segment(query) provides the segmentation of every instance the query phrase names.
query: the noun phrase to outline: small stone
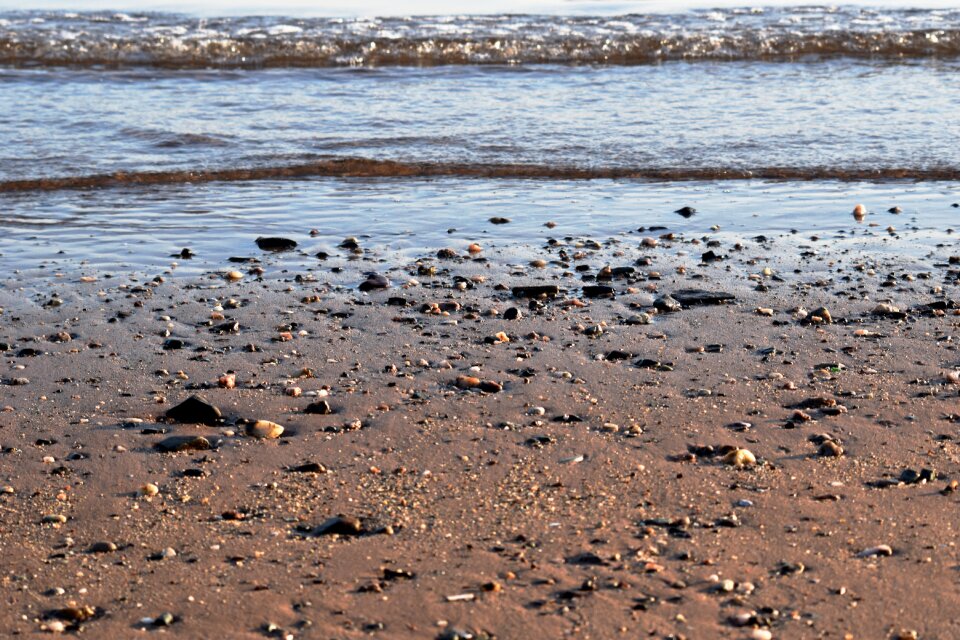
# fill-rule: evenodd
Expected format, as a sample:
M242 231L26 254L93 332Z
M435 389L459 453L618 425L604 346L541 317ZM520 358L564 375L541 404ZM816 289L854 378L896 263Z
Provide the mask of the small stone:
M853 210L853 216L856 220L861 221L866 217L867 211L863 204L857 204Z
M88 550L89 553L108 553L116 551L118 547L115 543L107 541L100 541L102 542L97 542L90 546Z
M838 443L832 440L826 440L820 444L817 454L822 457L840 457L844 455L844 450Z
M386 289L390 287L391 283L389 279L381 274L373 273L367 275L367 279L358 286L358 289L362 292L367 292L377 290Z
M862 558L871 557L878 557L893 556L893 549L887 545L883 544L865 549L856 555L858 557Z
M52 514L43 516L41 522L47 524L63 524L67 522L67 517L63 515L59 514Z
M304 413L319 415L328 415L333 413L333 410L327 400L320 400L309 404L304 410Z
M469 389L478 388L481 383L481 379L471 376L461 375L457 377L455 384L457 387L464 390Z
M159 487L152 483L148 483L139 488L139 494L146 497L151 497L156 496L159 492Z
M289 251L297 247L297 242L290 239L278 237L258 237L255 241L257 245L261 250L274 252Z
M265 439L274 439L279 438L284 431L284 427L277 423L265 420L258 420L246 426L246 434L254 438Z
M755 455L747 449L742 449L738 448L729 452L724 456L723 461L725 464L740 468L747 467L755 465L757 461Z
M330 519L318 526L312 531L312 535L316 536L325 535L335 535L354 536L359 535L364 532L362 522L357 518L341 515Z
M218 379L218 387L226 389L231 389L235 388L236 384L236 374L225 374Z
M166 417L177 422L213 425L218 424L222 415L220 410L216 407L198 396L191 396L178 405L172 408L165 413Z
M171 436L154 445L162 452L172 452L195 451L209 450L213 448L211 443L207 438L200 436Z

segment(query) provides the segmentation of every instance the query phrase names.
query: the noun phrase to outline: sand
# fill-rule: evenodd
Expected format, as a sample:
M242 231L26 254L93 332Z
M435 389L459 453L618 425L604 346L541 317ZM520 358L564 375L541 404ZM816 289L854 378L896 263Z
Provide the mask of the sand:
M2 564L0 636L80 631L87 637L292 638L818 638L957 637L956 493L941 492L957 474L958 387L947 374L957 366L955 280L947 247L931 248L930 270L908 269L897 257L853 256L823 240L814 258L789 237L710 248L722 259L701 264L706 247L694 238L667 237L646 248L639 243L518 243L503 254L453 247L456 258L383 265L372 247L362 247L337 276L360 284L372 270L389 277L391 287L364 292L328 285L322 263L314 274L250 274L250 265L221 265L200 279L171 277L134 283L67 276L69 293L46 305L25 298L4 308L1 341L7 344L0 424L0 553ZM733 294L732 302L656 313L654 297L690 288ZM168 422L164 413L195 394L220 409L224 421L214 426ZM155 446L169 436L204 436L212 449L163 454ZM558 285L562 293L532 308L510 288L521 285ZM284 426L278 439L246 436L247 421L267 420ZM600 282L593 279L603 266L635 268L632 274ZM934 470L933 482L896 483L902 472ZM583 298L584 286L611 286L616 297ZM490 393L456 384L460 375L487 382ZM518 266L516 256L546 261L546 268ZM833 322L810 321L818 307L826 307ZM323 401L332 413L305 413L307 405ZM884 299L901 313L872 313ZM222 277L230 268L244 272L239 282ZM183 340L182 349L163 349L169 339ZM218 382L234 373L235 389ZM269 264L272 255L245 248ZM503 319L513 306L523 317Z

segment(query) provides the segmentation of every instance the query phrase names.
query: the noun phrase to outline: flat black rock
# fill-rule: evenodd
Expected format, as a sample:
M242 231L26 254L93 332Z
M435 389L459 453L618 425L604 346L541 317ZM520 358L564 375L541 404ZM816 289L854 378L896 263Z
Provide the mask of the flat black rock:
M606 285L589 285L583 287L583 295L588 298L611 298L615 296L614 288Z
M258 237L255 241L257 245L261 250L278 252L281 251L289 251L295 249L297 246L297 242L290 239L278 237Z
M684 307L696 306L715 305L723 304L734 301L737 298L732 294L718 291L714 292L697 289L684 289L672 292L671 296Z
M197 396L191 396L178 405L172 408L165 413L166 417L177 422L213 425L217 424L222 416L221 411L216 407Z
M526 286L516 286L512 288L512 293L514 297L529 298L537 298L543 296L553 297L559 295L561 289L556 285L530 285Z
M675 211L675 212L685 218L689 218L693 216L696 212L694 208L689 206L685 206Z

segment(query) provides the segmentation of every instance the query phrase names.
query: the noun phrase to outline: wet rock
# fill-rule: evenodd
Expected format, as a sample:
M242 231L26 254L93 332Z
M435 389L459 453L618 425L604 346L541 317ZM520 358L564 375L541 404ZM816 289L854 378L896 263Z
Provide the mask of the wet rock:
M200 436L171 436L155 444L155 447L162 452L176 452L209 450L213 448L211 443L207 438Z
M678 312L682 309L681 304L674 298L668 294L655 298L653 306L659 311L669 313Z
M602 285L589 285L583 287L583 296L589 298L612 298L616 295L613 287Z
M512 293L514 297L527 298L552 297L559 295L561 289L556 285L529 285L525 286L516 286L512 288Z
M297 246L297 242L290 239L278 237L258 237L255 241L257 245L261 250L265 251L280 252L294 250Z
M701 306L718 305L733 302L736 298L733 294L719 291L708 291L700 289L681 289L672 293L672 297L684 307Z
M385 289L391 287L391 282L387 277L377 273L368 274L367 279L358 286L358 289L362 292L366 292Z
M491 217L488 221L492 224L498 225L507 224L511 222L511 220L507 218L503 217Z
M193 395L189 397L178 405L168 410L165 415L167 419L182 423L187 423L211 425L216 425L220 423L222 417L221 410L198 396Z
M696 209L692 207L688 206L684 206L674 212L685 218L689 219L691 217L696 213Z
M518 308L514 307L510 307L503 313L503 318L507 320L518 320L523 317L522 313Z

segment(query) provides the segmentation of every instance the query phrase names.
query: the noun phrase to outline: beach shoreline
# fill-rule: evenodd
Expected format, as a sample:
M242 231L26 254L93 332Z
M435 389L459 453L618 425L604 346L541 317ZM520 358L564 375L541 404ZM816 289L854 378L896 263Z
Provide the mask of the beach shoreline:
M456 637L455 630L494 637L686 637L875 638L915 629L922 637L950 637L957 551L949 540L956 498L947 484L957 475L954 329L958 321L951 245L930 244L922 270L896 250L906 240L889 233L884 254L854 253L834 238L816 240L816 253L787 238L743 238L736 242L649 230L630 239L571 237L474 247L462 242L391 265L364 239L341 243L336 278L360 284L374 271L390 281L371 280L367 292L327 284L323 266L307 271L270 269L283 255L247 248L256 261L221 265L202 276L113 281L67 275L72 294L4 308L4 410L0 415L0 542L8 617L0 633L20 636L76 627L102 638L163 631L179 637ZM223 422L208 426L168 421L164 413L195 394L220 409ZM203 436L211 449L162 454L156 445L178 436ZM268 420L286 427L280 439L251 438L246 420ZM524 286L558 287L557 295L529 298ZM927 483L902 473L936 471ZM666 293L685 301L673 313Z

